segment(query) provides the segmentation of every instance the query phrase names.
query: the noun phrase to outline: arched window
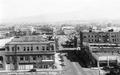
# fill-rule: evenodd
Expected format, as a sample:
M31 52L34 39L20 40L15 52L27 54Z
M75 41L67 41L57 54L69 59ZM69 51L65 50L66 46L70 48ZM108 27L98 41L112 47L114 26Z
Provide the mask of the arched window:
M54 50L54 45L51 45L51 50Z
M24 47L24 51L26 51L26 47Z
M29 51L29 47L27 47L27 51Z
M14 51L14 47L12 47L12 51Z
M24 57L22 56L20 56L20 61L23 61L24 59Z
M42 46L42 50L45 50L45 48L46 47Z
M46 50L49 50L49 46L47 46Z
M33 56L33 60L36 60L36 56Z
M21 48L17 47L17 51L18 50Z
M33 46L31 46L31 51L33 51Z
M39 47L37 45L36 49L39 50Z

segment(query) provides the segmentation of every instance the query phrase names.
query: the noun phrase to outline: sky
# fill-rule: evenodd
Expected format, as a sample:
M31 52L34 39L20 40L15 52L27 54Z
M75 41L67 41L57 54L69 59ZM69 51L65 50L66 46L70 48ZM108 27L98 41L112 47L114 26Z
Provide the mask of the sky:
M35 16L44 15L42 16L43 18L45 15L45 20L48 17L48 20L52 20L49 17L55 16L52 19L65 20L73 19L80 20L85 19L83 20L98 19L120 19L120 0L0 0L0 22L2 22L6 20L10 20L20 18L28 17L33 16L31 17ZM50 16L51 14L52 16ZM41 17L40 19L42 19Z

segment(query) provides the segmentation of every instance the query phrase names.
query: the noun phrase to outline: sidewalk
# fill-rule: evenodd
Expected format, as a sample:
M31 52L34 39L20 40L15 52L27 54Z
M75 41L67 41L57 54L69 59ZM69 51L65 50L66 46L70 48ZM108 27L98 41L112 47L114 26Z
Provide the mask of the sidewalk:
M56 53L55 56L55 65L56 65L58 70L62 70L62 66L60 65L61 63L61 61L59 61L60 59L58 55L60 54L58 53Z

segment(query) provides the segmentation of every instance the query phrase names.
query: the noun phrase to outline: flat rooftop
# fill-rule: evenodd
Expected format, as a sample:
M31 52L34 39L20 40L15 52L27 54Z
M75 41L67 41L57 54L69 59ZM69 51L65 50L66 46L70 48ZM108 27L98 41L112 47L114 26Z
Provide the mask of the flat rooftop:
M120 54L118 53L92 53L92 54L96 60L107 60L109 56L109 59L114 60L118 58L120 59Z
M107 47L99 48L91 47L91 51L95 51L106 52L115 52L120 51L120 47Z
M21 36L23 37L15 38L10 42L6 44L43 44L54 43L56 41L50 41L46 38L42 36Z

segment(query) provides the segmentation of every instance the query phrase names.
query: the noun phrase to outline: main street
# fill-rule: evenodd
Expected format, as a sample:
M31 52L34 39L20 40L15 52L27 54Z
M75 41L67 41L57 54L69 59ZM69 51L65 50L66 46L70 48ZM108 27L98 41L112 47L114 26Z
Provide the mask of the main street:
M99 75L99 71L97 70L92 69L88 68L85 68L81 67L81 65L77 62L73 62L66 58L68 57L64 56L63 57L65 66L63 67L64 71L63 70L63 75Z
M83 71L83 70L77 62L72 62L69 60L64 56L63 55L65 66L63 69L64 69L63 75L86 75L85 71Z

